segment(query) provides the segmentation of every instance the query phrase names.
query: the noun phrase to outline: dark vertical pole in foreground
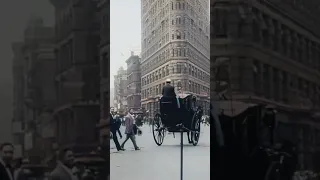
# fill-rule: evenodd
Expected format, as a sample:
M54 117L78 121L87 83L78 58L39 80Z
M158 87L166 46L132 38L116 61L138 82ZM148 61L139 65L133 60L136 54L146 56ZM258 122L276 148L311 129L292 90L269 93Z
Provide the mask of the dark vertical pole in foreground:
M180 143L181 147L181 165L180 174L181 178L179 179L183 180L183 129L181 129L181 145Z

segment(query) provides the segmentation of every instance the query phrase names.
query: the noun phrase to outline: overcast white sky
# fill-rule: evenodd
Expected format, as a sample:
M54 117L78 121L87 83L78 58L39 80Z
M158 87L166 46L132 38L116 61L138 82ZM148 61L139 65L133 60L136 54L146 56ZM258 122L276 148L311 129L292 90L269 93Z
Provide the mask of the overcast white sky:
M110 57L110 73L110 78L111 87L113 87L113 83L114 79L113 76L116 75L117 71L121 66L126 67L125 61L130 55L132 50L136 52L136 54L140 53L141 45L141 10L140 0L111 0L110 5L110 50L111 50Z

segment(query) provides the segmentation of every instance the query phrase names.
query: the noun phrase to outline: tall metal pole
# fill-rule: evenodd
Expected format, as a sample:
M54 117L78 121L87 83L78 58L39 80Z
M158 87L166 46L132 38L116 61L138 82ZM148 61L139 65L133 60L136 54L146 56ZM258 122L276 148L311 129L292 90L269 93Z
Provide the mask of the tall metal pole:
M181 162L180 167L181 165L180 170L180 180L183 180L183 130L181 126L181 144L180 142L181 147L181 151L180 155L181 153L180 161L181 159L180 164Z
M180 131L181 135L180 150L181 150L180 155L180 180L183 180L183 136L184 128L183 123L181 120L181 124ZM178 92L179 90L181 94L182 92L181 81L179 81L178 84Z

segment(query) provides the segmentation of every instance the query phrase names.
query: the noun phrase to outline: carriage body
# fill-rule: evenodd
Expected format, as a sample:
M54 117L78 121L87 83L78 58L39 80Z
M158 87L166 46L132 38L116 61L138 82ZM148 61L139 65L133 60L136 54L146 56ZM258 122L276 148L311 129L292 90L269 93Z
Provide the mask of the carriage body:
M202 107L196 107L196 97L191 94L180 94L179 98L173 97L164 97L160 98L160 113L156 114L153 122L153 126L154 138L157 145L161 145L166 131L174 133L177 132L187 132L188 134L189 143L194 143L192 144L197 145L199 139L200 129L200 123L203 112ZM159 134L155 136L155 130ZM178 106L178 100L180 105L180 109ZM158 138L161 136L162 140Z
M214 105L210 104L211 111L210 118L212 125L211 131L214 135L211 141L211 147L214 151L211 155L214 159L215 167L222 167L220 168L214 169L213 173L217 178L230 179L228 172L233 171L239 174L243 173L241 178L262 179L268 180L271 179L277 179L273 176L283 172L274 169L274 163L269 164L269 162L267 150L271 149L278 153L279 153L275 146L273 130L276 128L277 121L276 114L276 110L266 105L238 103L241 108L234 114L222 111L219 113ZM244 165L243 161L250 162L250 164ZM223 107L222 102L219 106ZM257 172L252 174L251 172Z
M167 128L169 132L178 132L182 131L176 126L179 124L181 124L188 129L192 129L192 124L193 116L195 115L196 111L195 103L193 103L194 99L192 98L194 98L191 94L181 98L178 98L180 104L180 108L178 108L177 100L174 96L174 98L164 98L164 97L160 99L160 112L161 120L165 128L166 127ZM187 129L183 131L187 132Z

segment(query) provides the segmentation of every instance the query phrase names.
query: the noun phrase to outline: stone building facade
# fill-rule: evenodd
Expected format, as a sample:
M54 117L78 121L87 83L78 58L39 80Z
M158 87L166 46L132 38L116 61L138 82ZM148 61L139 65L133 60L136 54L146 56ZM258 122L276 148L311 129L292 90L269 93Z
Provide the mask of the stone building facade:
M99 143L99 133L97 130L97 125L100 120L100 67L99 49L100 39L100 21L96 1L78 0L79 1L61 0L50 0L55 8L56 24L55 22L56 47L55 51L56 55L57 68L56 75L57 99L57 105L54 111L54 116L56 124L56 132L57 142L60 148L65 147L73 148L74 152L85 152L95 150Z
M285 112L281 119L290 119L282 123L287 122L287 126L291 126L291 131L301 135L293 141L299 143L301 153L299 158L302 166L309 164L307 168L312 168L312 158L308 158L304 155L314 157L319 153L315 151L312 154L304 152L311 147L320 147L315 144L317 136L313 132L320 131L313 129L318 126L312 113L319 110L320 102L320 36L319 32L320 28L311 22L320 22L319 15L319 11L314 8L319 7L320 3L303 1L299 2L295 1L236 1L225 1L213 0L211 4L211 52L210 56L211 62L211 97L217 97L229 99L245 102L271 104ZM292 112L297 113L295 117L291 117ZM292 119L295 119L298 123L294 123Z
M209 89L210 77L209 58L210 54L209 27L209 0L184 0L168 1L156 0L151 2L146 0L142 0L142 11L141 15L142 25L142 41L141 64L142 87L141 94L141 99L142 107L150 111L150 116L153 117L155 112L159 107L158 99L167 78L171 79L174 86L180 85L185 93L193 93L199 97L199 102L209 111Z
M100 129L99 134L100 144L102 151L107 163L106 164L107 167L105 168L108 174L110 174L110 165L109 161L110 155L110 145L109 147L110 139L110 130L109 126L110 122L109 114L110 110L110 6L109 1L105 0L100 0L97 5L98 5L99 14L100 22L100 121L97 127Z
M140 109L141 107L141 75L140 62L140 58L138 55L134 55L132 51L132 53L131 56L126 60L127 66L127 105L128 109Z
M42 19L38 17L32 17L29 21L24 33L24 39L23 43L19 43L19 49L14 43L16 53L20 53L20 72L14 71L14 84L17 85L15 89L15 99L17 100L15 105L19 111L15 116L23 122L21 126L24 130L23 155L29 158L31 162L40 163L45 156L46 152L50 151L51 140L54 138L52 131L42 131L44 128L53 129L51 122L51 114L55 105L56 96L55 98L54 77L55 69L54 46L54 28L45 26Z

